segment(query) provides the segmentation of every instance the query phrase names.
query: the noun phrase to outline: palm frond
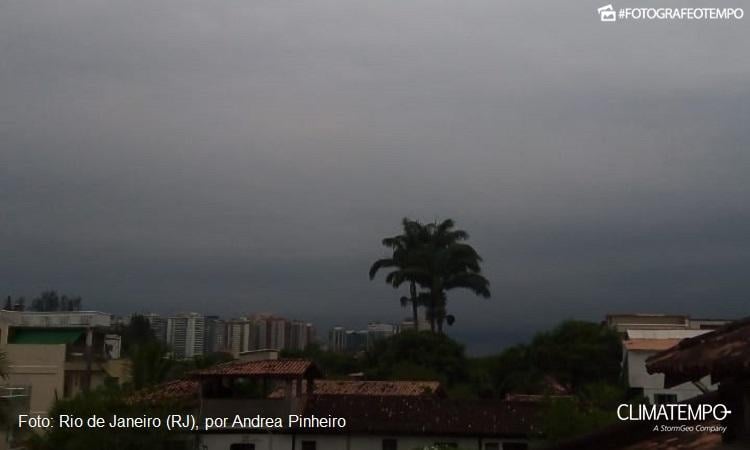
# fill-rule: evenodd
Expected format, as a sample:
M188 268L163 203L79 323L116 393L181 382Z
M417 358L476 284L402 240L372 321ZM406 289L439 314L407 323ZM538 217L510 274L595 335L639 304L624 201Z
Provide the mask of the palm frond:
M384 258L378 260L373 263L369 271L369 277L372 281L376 275L379 270L383 268L396 267L396 262L391 258Z
M462 288L470 290L475 294L488 299L491 295L489 288L490 284L486 278L480 274L469 272L460 272L451 275L445 282L445 288L447 289Z

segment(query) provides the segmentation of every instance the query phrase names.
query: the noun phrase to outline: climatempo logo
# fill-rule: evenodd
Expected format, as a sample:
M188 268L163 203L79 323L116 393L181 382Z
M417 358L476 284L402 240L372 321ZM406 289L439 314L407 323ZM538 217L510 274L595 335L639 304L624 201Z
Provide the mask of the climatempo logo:
M712 404L699 404L677 403L675 404L620 404L617 409L617 416L620 421L635 421L668 422L666 423L655 423L652 431L667 432L695 432L726 433L727 427L724 422L733 412L722 403ZM694 422L692 423L678 423L680 422Z

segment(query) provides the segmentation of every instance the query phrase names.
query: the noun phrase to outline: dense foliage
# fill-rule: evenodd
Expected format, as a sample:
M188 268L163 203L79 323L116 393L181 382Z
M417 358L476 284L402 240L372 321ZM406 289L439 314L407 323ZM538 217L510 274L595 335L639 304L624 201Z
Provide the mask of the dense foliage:
M404 217L402 221L402 234L383 239L382 244L392 251L390 256L376 260L369 270L369 275L372 280L381 269L387 269L386 282L397 289L406 282L409 287L409 297L401 297L401 306L412 305L413 324L418 324L418 306L424 307L431 331L442 334L444 324L452 325L455 320L454 316L447 313L447 292L456 289L464 289L484 298L490 297L489 282L481 273L481 265L482 259L474 248L465 242L470 238L467 232L456 228L453 219L424 224Z
M372 348L366 352L363 363L365 374L372 379L438 380L451 385L465 380L467 361L463 346L446 336L425 332L412 332L401 333L391 338L376 341Z

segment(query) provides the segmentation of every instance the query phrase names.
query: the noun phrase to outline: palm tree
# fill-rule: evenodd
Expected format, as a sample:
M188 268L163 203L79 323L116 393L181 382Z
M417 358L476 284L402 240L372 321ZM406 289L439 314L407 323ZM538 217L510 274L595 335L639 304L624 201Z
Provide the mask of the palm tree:
M426 227L417 221L404 218L402 222L403 233L392 237L383 239L382 244L392 250L392 256L385 258L379 259L373 263L369 271L369 276L372 281L380 269L393 269L386 276L386 282L396 288L400 287L405 282L409 282L410 297L401 297L401 306L412 305L412 315L415 329L418 329L418 307L421 302L417 288L420 283L420 278L411 268L418 263L421 250L429 238Z
M157 384L167 379L170 371L174 365L174 361L167 356L168 349L158 342L146 342L131 349L131 372L132 382L135 389L140 389L147 386Z
M418 306L422 305L426 308L431 330L442 334L444 323L452 324L455 320L454 316L447 314L447 291L460 288L467 289L475 294L486 298L490 297L489 282L481 273L480 263L482 259L473 247L465 242L469 237L466 231L455 228L455 222L450 219L425 225L408 219L402 219L404 234L383 240L383 245L393 249L393 256L375 261L370 270L371 280L380 268L394 268L386 277L387 282L397 288L407 280L410 285L410 298L402 297L402 304L411 303L415 322L417 324ZM417 286L425 290L421 292L417 292Z
M446 311L447 303L447 291L460 288L467 289L476 295L486 298L490 298L489 282L481 273L480 263L482 259L473 247L465 243L453 242L442 247L436 246L429 250L428 267L428 272L430 280L427 297L428 305L428 315L431 321L431 328L442 334L444 321L452 325L455 319L452 315L448 315Z

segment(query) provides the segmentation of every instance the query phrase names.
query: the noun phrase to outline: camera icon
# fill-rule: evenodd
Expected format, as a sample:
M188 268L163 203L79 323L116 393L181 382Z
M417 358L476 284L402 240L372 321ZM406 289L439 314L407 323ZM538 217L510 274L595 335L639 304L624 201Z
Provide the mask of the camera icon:
M599 13L601 22L616 22L616 12L611 4L608 4L597 9L598 14Z

